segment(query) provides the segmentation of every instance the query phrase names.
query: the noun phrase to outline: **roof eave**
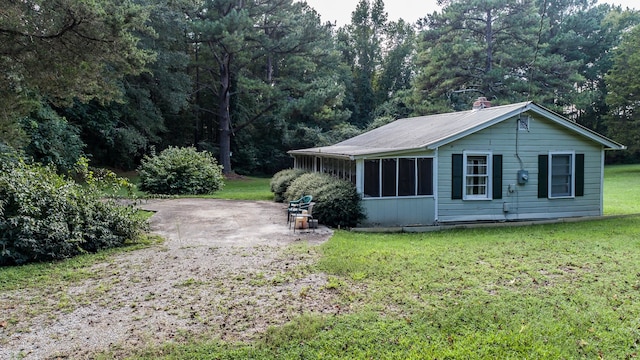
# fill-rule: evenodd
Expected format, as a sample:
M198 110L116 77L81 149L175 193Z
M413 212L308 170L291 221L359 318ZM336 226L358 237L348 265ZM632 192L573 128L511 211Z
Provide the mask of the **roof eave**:
M512 117L520 114L526 111L526 110L531 103L527 103L526 105L520 108L515 109L509 112L490 120L461 132L454 134L453 135L432 143L424 145L424 148L434 150L455 141L459 140L479 131L483 130L508 119Z
M532 112L545 117L564 127L574 131L604 146L606 150L625 150L627 147L600 134L577 123L570 121L558 114L542 106L532 103L527 105L525 110L521 112L532 110Z
M327 158L345 159L352 160L354 159L353 155L348 154L336 153L326 152L322 152L320 148L312 148L314 149L291 150L287 152L290 156L298 155L313 156L321 156Z

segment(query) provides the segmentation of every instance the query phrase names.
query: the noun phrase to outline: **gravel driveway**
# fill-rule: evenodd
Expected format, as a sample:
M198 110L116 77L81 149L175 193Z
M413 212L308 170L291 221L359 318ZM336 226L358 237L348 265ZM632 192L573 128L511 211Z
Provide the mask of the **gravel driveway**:
M140 207L157 212L150 220L152 232L167 238L165 243L141 250L118 254L86 270L92 274L89 280L71 282L71 286L58 285L39 289L28 288L0 294L0 359L92 358L92 354L108 351L120 358L135 349L167 342L203 338L237 341L254 339L269 326L283 324L300 313L336 313L333 291L325 289L326 279L324 274L314 272L312 267L318 255L316 246L329 238L332 232L322 227L314 232L292 232L287 226L283 205L270 202L215 200L206 199L150 200Z

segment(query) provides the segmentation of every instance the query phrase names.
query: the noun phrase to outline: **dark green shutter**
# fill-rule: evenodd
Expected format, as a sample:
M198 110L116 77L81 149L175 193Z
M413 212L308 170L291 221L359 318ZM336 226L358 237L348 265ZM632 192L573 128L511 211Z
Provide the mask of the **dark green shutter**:
M493 199L502 199L502 175L503 171L502 166L502 155L493 155L493 177L492 181L493 185Z
M452 154L452 192L451 199L462 199L463 195L463 154Z
M576 154L575 173L575 196L584 196L584 154Z
M539 155L538 160L538 198L548 198L548 155Z

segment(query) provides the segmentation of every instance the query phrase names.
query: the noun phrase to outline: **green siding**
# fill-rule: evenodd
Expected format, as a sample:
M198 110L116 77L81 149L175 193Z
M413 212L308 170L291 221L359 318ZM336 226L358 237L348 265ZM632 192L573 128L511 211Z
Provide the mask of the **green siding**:
M413 197L411 198L373 198L363 199L362 205L368 217L363 225L378 226L432 225L435 220L435 199L432 197Z
M439 148L438 175L438 221L492 220L509 220L601 215L602 171L602 146L543 118L535 117L530 121L530 131L517 131L515 118L506 121ZM490 201L466 201L459 199L452 199L453 165L454 154L461 154L465 151L487 151L502 156L502 182L499 186L494 180L494 195L501 187L502 199L496 198ZM538 178L547 179L545 166L543 172L539 172L539 155L547 155L550 151L574 151L576 155L576 196L581 192L585 195L567 199L548 199L546 189L544 197L538 198ZM523 185L517 184L517 173L521 168L529 171L529 182ZM579 167L583 156L583 172Z

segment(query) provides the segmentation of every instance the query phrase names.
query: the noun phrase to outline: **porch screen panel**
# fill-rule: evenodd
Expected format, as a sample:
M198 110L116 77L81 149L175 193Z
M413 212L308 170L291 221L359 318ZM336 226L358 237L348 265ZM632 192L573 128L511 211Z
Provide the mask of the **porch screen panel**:
M433 195L433 159L429 158L418 158L417 161L417 195Z
M396 196L396 163L397 163L396 159L382 159L382 196Z
M364 160L364 197L380 197L380 160Z
M400 158L398 165L398 196L415 196L416 190L416 175L415 177L416 169L416 163L415 158Z

